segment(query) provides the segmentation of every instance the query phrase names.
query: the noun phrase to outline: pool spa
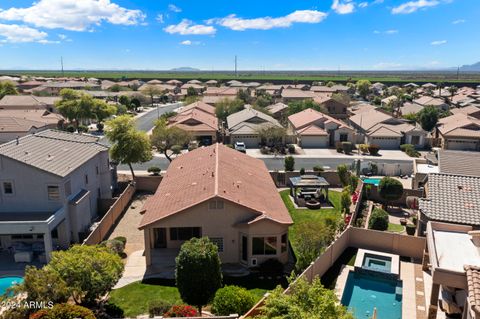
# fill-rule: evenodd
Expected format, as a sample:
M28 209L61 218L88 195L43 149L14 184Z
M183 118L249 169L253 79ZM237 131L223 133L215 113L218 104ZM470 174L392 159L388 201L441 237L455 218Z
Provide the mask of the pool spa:
M378 186L381 180L381 178L362 178L362 180L364 183L373 185Z
M355 318L359 319L361 318L370 319L373 315L374 308L377 313L377 318L388 319L402 319L402 283L399 279L399 267L400 265L399 256L374 251L359 249L355 261L354 269L349 271L341 299L341 303L346 306L353 313Z
M23 278L21 277L11 276L13 277L0 277L0 296L4 295L6 292L8 288L12 287L17 284L21 284L23 282Z

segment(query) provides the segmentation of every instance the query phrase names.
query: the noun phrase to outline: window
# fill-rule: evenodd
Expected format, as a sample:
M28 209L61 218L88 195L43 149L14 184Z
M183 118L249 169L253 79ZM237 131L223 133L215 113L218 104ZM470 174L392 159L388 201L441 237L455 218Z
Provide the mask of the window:
M175 228L170 228L170 240L181 240L183 241L188 240L194 237L198 237L197 238L201 237L201 228L199 227L179 227Z
M282 253L286 251L287 251L287 234L283 234L281 237L281 251Z
M11 182L3 182L3 193L6 195L13 195L14 191L13 188L13 183Z
M224 208L224 204L223 200L211 200L209 203L209 209L215 210L219 210Z
M87 186L89 181L88 178L88 174L85 174L85 183Z
M340 142L343 142L348 141L348 134L342 133L341 133L339 137L340 138Z
M412 136L411 139L411 144L414 145L418 145L420 142L420 136Z
M218 248L218 252L222 252L224 251L224 247L223 238L221 237L212 237L210 238L209 238L211 242L215 244Z
M96 174L99 175L99 168L100 167L96 166Z
M252 254L255 255L276 255L277 251L277 238L273 236L271 237L253 237L252 242Z
M31 234L18 234L14 235L11 235L11 239L13 240L28 239L33 239L33 235Z
M59 187L57 186L49 185L48 187L47 185L48 199L49 200L56 201L60 200L60 198Z

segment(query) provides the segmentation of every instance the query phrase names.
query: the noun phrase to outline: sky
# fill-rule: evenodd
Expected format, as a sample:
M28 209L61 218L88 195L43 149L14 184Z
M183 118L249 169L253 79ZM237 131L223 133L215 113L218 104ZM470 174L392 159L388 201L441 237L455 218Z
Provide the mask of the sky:
M166 70L178 67L192 67L204 70L232 70L236 54L239 70L391 70L436 69L480 62L480 0L201 0L0 0L0 69L59 69L61 56L66 69Z

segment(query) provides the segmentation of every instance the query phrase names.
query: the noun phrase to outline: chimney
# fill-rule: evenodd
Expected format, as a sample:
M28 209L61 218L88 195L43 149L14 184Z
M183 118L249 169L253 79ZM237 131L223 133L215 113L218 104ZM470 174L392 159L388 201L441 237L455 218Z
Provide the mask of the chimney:
M478 231L469 231L468 233L471 237L471 239L473 243L476 247L480 247L480 231L476 230Z

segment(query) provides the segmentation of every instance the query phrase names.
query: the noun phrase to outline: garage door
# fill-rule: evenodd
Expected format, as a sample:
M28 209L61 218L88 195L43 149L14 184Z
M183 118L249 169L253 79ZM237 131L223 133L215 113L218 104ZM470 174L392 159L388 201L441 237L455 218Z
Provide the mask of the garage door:
M374 144L378 145L381 149L398 149L400 146L400 138L379 137L373 137L375 138L371 138L371 143L369 144Z
M463 140L448 140L447 149L452 150L477 150L477 142L473 141Z
M259 140L258 136L252 135L232 135L231 138L231 144L233 144L236 142L244 142L246 147L249 148L259 148L260 138Z
M302 136L301 139L301 147L304 148L326 148L328 145L328 137L326 136Z

